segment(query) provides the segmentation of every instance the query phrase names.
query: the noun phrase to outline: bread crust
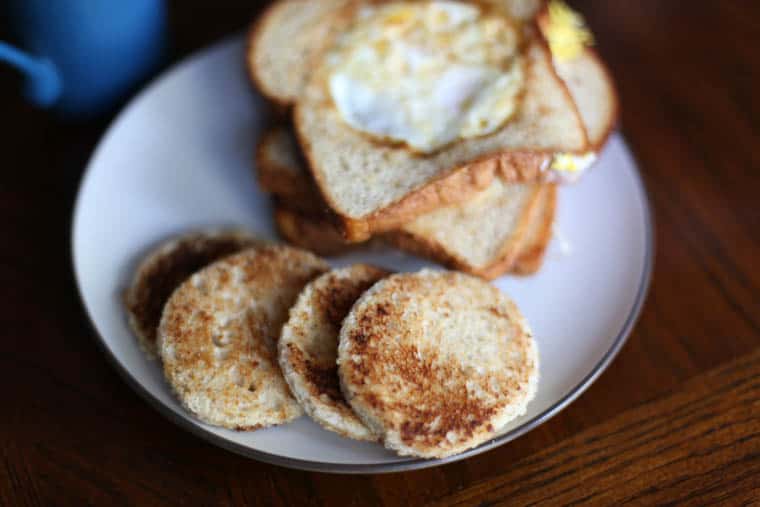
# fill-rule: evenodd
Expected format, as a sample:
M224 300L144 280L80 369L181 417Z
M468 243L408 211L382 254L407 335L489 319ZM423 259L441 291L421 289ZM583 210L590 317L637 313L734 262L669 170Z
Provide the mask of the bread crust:
M612 102L612 106L606 122L607 126L603 135L596 138L589 137L589 142L594 152L600 152L606 144L609 137L616 129L619 121L620 113L620 101L615 81L608 66L594 48L586 48L585 51L588 57L594 60L605 77L610 93L610 98Z
M268 5L253 22L248 31L246 41L246 71L251 82L258 91L268 99L274 103L280 109L289 110L292 103L293 98L279 95L276 91L269 88L264 80L258 74L257 67L255 63L256 57L259 47L260 40L276 15L278 9L284 8L285 0L276 0Z
M558 190L556 185L550 184L542 188L537 212L530 229L537 228L529 233L529 237L524 241L519 254L510 272L519 275L531 275L537 272L542 265L548 245L553 237L553 227L556 211Z
M603 148L612 132L615 130L619 119L620 109L620 103L616 85L609 68L594 48L589 46L584 49L584 57L594 60L596 65L603 75L609 92L609 98L611 105L610 112L605 122L606 128L602 129L603 134L599 136L593 136L587 131L587 135L591 151L599 152ZM544 29L548 24L548 1L539 10L535 18L535 23L547 48L548 44ZM571 95L568 84L560 75L557 71L556 66L554 66L555 72ZM573 101L581 118L580 109L575 101Z
M249 28L247 39L246 66L248 75L253 85L266 97L273 102L283 111L289 110L296 98L298 92L294 90L288 93L284 93L266 78L262 74L267 71L258 63L260 55L266 53L261 48L265 43L265 39L273 32L272 27L282 24L283 15L287 10L295 5L300 4L306 9L317 6L325 12L318 12L314 18L306 18L302 20L305 25L300 27L302 31L316 30L310 39L296 48L305 54L306 61L300 65L308 66L309 62L321 52L323 43L329 39L328 35L332 29L332 21L324 19L329 11L338 11L350 4L353 0L319 0L315 2L311 0L276 0L266 7ZM294 70L289 69L289 77L293 78ZM298 77L299 82L304 78L305 74ZM275 85L283 86L280 81ZM302 69L295 69L296 74ZM295 13L290 17L298 17Z
M529 202L510 238L503 243L499 251L486 266L475 266L452 253L445 245L440 243L434 238L418 235L405 228L390 232L383 236L389 243L404 251L439 262L448 268L458 270L489 280L496 278L510 271L522 254L522 247L527 230L540 211L540 204L541 186L536 185L532 192Z
M321 216L329 211L326 204L319 198L319 194L307 171L303 170L304 163L297 145L290 142L283 142L285 136L289 136L292 128L287 125L276 125L266 130L261 136L256 146L255 153L255 173L259 186L264 190L286 200L289 208L303 212ZM285 154L300 161L292 166L282 163L273 152L287 150L291 153Z
M359 244L346 242L335 228L320 206L304 208L303 202L320 201L312 195L317 192L306 173L299 167L283 168L274 162L275 156L261 157L259 171L272 172L272 179L277 179L277 173L282 172L294 177L300 174L303 191L312 194L311 199L300 197L301 192L293 192L291 187L284 188L273 200L275 220L280 235L291 244L328 256L346 253ZM542 187L536 186L529 204L521 213L521 220L511 236L503 243L500 251L488 265L477 267L453 254L446 244L439 243L435 238L424 234L416 234L407 226L376 236L379 240L416 255L427 258L453 269L457 269L489 279L495 278L511 270L523 254L522 244L526 239L526 232L537 225L533 224L543 212L543 198L539 198L539 191ZM273 154L278 150L294 150L298 147L289 143L277 143L283 133L283 127L274 127L281 132L277 135L265 135L260 151ZM536 270L540 265L540 258L533 262Z
M275 198L273 202L275 223L279 234L286 241L295 246L306 249L323 256L335 256L345 254L364 246L364 243L347 243L331 222L320 215L294 209Z

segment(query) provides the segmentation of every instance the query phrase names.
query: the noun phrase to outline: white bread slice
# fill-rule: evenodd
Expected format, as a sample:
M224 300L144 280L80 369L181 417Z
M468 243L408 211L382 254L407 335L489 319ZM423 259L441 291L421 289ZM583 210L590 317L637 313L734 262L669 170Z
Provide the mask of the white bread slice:
M303 287L311 280L328 269L327 263L310 253L280 244L247 250L220 260L193 275L174 292L165 306L159 328L159 348L166 378L185 408L204 422L237 430L248 430L287 422L303 414L300 407L292 397L280 371L276 356L276 341L290 309Z
M336 13L349 4L350 0L279 0L272 3L253 24L249 32L249 46L246 61L251 80L263 94L280 105L289 105L293 103L306 82L313 58L323 50L340 17ZM492 4L506 10L515 20L531 21L542 5L543 0L488 0Z
M360 247L364 247L365 243L346 243L329 221L291 208L288 203L275 200L275 218L278 231L283 239L292 245L309 250L319 255L332 256L345 254ZM553 236L553 225L556 208L556 185L542 185L533 218L529 223L520 246L516 246L517 252L516 258L508 272L517 275L530 275L538 271L541 267L546 249ZM443 254L440 249L429 247L427 243L418 243L411 239L406 239L407 243L403 246L397 236L397 232L393 231L379 236L377 240L384 240L388 243L406 247L407 252L426 257L449 267L455 267L447 262L451 257ZM506 269L506 263L502 266Z
M457 269L489 279L494 278L509 271L520 253L524 237L532 221L542 212L537 203L542 186L537 184L507 184L499 177L484 189L477 192L467 201L437 209L415 219L395 230L382 235L383 240L403 250L441 263L450 268ZM298 148L286 128L280 127L264 136L258 150L258 169L260 181L288 181L289 185L270 185L264 189L276 192L281 201L275 204L275 221L280 234L288 241L297 246L309 249L321 255L334 255L347 252L348 246L328 218L318 211L321 207L309 176L300 164L285 168L285 162L296 164L299 158L295 155L281 153Z
M263 133L256 146L255 165L255 173L259 186L265 191L275 195L278 200L286 203L288 208L313 215L325 215L329 214L329 209L320 196L307 169L300 150L292 131L292 127L284 125L278 125L269 128Z
M513 302L499 290L480 279L459 273L424 270L419 272L392 275L376 283L358 299L343 322L338 350L338 369L343 393L356 414L375 434L380 435L385 446L403 455L437 458L453 455L480 444L491 438L512 419L525 413L526 407L535 394L538 380L538 350L528 325Z
M464 202L443 207L423 215L384 236L388 242L405 251L437 261L450 268L460 270L487 279L493 279L509 271L519 256L525 238L531 223L539 212L538 199L542 186L538 184L509 184L497 177L489 186Z
M260 92L273 101L284 106L292 103L302 88L312 64L312 59L322 51L324 45L329 39L329 34L332 27L330 20L337 10L347 4L348 0L280 0L272 3L253 24L249 33L249 41L246 62L251 79Z
M191 275L207 265L223 257L263 243L245 231L234 229L226 230L222 229L190 232L164 241L145 255L135 271L131 284L124 294L124 303L130 326L138 340L139 345L149 359L153 359L157 356L156 337L163 307L175 289Z
M291 202L276 198L273 200L275 225L282 239L294 246L308 250L323 256L334 256L343 255L366 245L366 243L347 243L331 221L322 214L305 211L298 209L298 204L291 204Z
M557 196L557 186L552 184L548 184L541 187L538 201L536 214L530 222L524 237L516 260L511 269L511 274L528 275L533 274L540 269L548 246L553 236L553 225L556 212Z
M593 49L588 48L573 60L563 61L555 60L554 64L558 74L566 84L576 104L587 131L591 149L600 152L607 139L615 127L619 113L619 102L614 82L606 66Z
M290 389L306 413L318 423L327 429L353 439L374 441L378 440L353 412L341 393L336 363L339 331L343 320L354 303L364 291L389 273L379 268L362 264L357 264L327 272L309 283L301 293L289 313L289 319L283 327L278 347L279 364Z
M575 105L563 82L556 75L548 49L542 39L538 36L531 38L526 51L527 68L525 91L517 115L495 133L453 144L429 156L416 155L401 147L378 144L346 125L326 95L323 72L317 68L295 107L294 121L298 138L321 194L338 219L348 241L360 241L375 233L394 229L424 213L445 205L461 202L488 185L497 174L508 182L541 180L552 156L558 152L583 153L588 146L585 130Z
M614 129L619 115L619 101L614 81L607 67L593 48L587 47L573 58L552 58L553 64L558 75L565 83L578 109L585 126L592 150L599 152ZM549 5L544 5L536 15L536 23L544 36L547 32L550 25Z

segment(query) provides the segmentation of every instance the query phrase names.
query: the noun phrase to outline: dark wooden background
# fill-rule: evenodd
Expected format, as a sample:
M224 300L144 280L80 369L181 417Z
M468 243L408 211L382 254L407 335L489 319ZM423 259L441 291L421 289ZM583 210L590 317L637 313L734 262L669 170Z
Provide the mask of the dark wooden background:
M369 476L341 476L301 472L261 464L218 449L177 428L154 411L121 380L95 344L75 291L69 256L70 213L82 167L109 118L81 125L67 125L19 101L15 75L0 70L0 121L2 125L0 288L0 505L171 504L353 505L504 502L517 504L586 502L591 504L676 502L741 504L760 502L760 202L760 1L580 0L573 2L586 16L597 36L598 48L616 75L623 103L622 128L639 160L655 211L657 255L649 300L630 340L606 373L571 407L528 435L498 449L460 463L412 473ZM259 8L255 1L171 2L172 61L244 27Z

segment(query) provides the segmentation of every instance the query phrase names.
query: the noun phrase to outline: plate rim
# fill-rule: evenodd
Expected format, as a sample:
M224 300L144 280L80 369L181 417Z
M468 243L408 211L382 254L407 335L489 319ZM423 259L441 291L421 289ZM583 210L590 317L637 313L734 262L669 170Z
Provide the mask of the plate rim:
M654 224L649 194L639 169L640 165L621 132L615 131L611 137L619 137L634 166L633 174L638 197L643 211L645 232L645 257L635 299L626 319L610 347L583 379L558 400L544 411L510 431L492 440L459 454L441 459L428 459L412 458L392 463L373 463L354 464L330 463L286 457L250 448L231 441L208 430L200 424L176 413L144 387L126 366L121 363L98 330L90 310L86 304L77 265L75 241L79 220L83 189L90 173L93 161L97 157L104 142L124 119L129 110L163 80L191 62L226 45L239 42L241 34L237 33L223 38L184 57L158 74L119 111L99 139L84 168L77 188L70 224L70 256L79 302L87 318L93 339L122 379L145 401L167 419L192 434L218 447L255 460L288 468L316 472L362 474L399 472L433 467L451 463L472 457L496 448L525 434L551 419L578 398L609 366L622 348L636 323L644 305L651 282L655 250Z

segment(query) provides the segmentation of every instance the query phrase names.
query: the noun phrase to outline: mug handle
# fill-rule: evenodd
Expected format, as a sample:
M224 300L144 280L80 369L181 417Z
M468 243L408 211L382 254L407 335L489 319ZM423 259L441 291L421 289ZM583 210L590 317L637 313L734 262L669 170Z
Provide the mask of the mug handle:
M0 62L4 62L17 68L25 77L24 93L27 99L38 106L45 107L52 106L59 98L62 92L62 82L60 74L53 62L45 58L32 56L6 43L0 42Z

